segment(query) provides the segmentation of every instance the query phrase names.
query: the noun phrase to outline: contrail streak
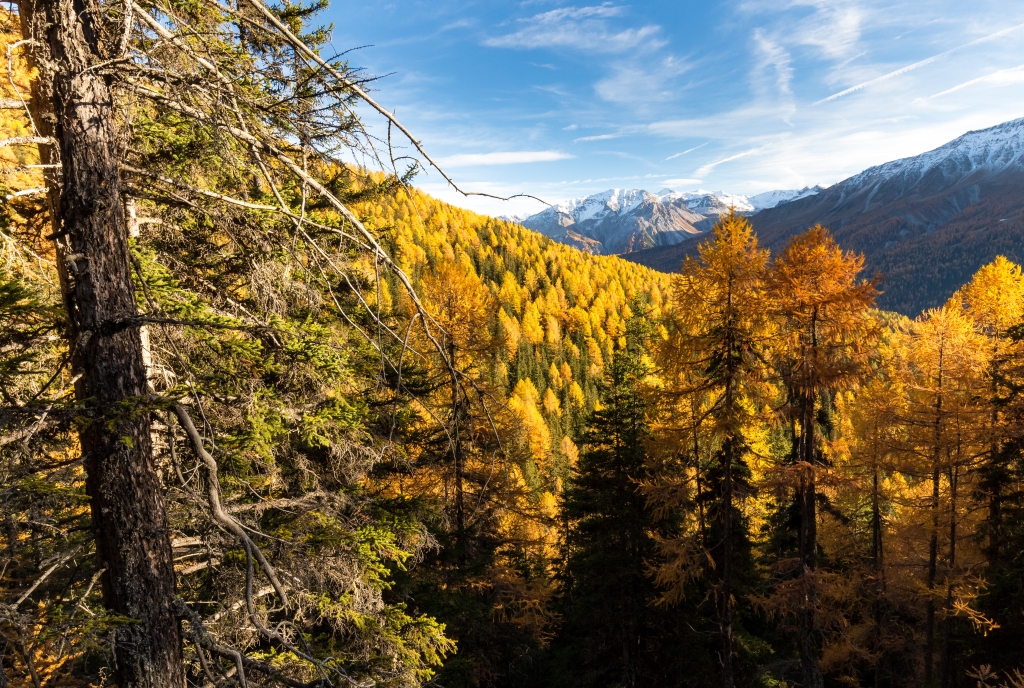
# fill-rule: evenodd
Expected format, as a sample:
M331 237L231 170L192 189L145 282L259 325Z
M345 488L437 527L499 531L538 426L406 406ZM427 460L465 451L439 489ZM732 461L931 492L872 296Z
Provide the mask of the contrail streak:
M815 106L823 103L829 102L877 83L882 82L932 63L942 58L958 51L1005 35L1023 27L1024 24L1018 24L943 52L884 75L849 88L813 103Z
M709 143L706 142L698 146L687 150L680 153L675 154L665 159L665 162L687 154L705 146Z
M721 164L735 160L763 150L764 147L761 147L742 152L718 161L704 165L693 173L695 177L704 177L709 172Z
M1001 76L1010 74L1024 70L1024 65L1014 67L997 71L984 76L967 81L935 94L928 98L936 98L966 88L975 84L993 80Z

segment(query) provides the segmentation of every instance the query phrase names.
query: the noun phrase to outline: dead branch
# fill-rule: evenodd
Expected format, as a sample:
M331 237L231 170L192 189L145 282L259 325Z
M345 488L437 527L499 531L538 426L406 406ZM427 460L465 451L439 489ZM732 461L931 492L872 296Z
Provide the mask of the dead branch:
M35 136L20 136L0 140L0 147L4 147L24 145L36 145L51 144L55 143L53 140L47 137Z
M217 475L218 471L216 460L204 447L202 436L197 431L187 410L180 404L176 404L172 407L196 454L203 463L207 472L207 492L211 516L215 521L236 536L257 559L285 607L289 607L289 600L282 585L278 579L275 570L238 522L223 509L220 498L221 490Z
M59 555L53 565L48 568L13 605L15 609L28 599L31 594L55 571L74 556L82 549L83 545L79 545Z

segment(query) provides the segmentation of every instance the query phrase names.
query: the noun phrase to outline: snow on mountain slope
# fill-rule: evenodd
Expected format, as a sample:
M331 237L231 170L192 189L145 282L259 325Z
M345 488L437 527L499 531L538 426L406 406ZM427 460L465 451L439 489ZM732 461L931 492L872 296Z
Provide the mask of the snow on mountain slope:
M866 272L885 275L879 305L911 315L941 304L982 265L1002 254L1015 261L1024 260L1024 117L980 131L971 131L931 151L870 168L812 196L761 211L751 218L761 243L777 251L792 235L816 223L829 227L842 247L865 255Z
M912 186L924 180L931 173L938 177L937 181L953 183L977 172L1000 172L1014 167L1024 169L1024 117L983 130L969 132L940 147L917 156L897 160L870 168L842 182L842 186L852 189L872 184L876 188L887 183L896 182L904 186Z
M779 190L766 192L747 197L747 201L752 205L755 212L766 209L775 207L778 205L811 196L824 191L824 187L817 185L813 187L805 187L799 190Z
M749 213L819 192L821 187L769 192L752 197L702 190L678 192L671 189L663 189L655 194L639 189L612 189L583 198L567 200L520 221L524 226L541 232L559 241L598 253L625 253L655 246L673 245L707 230L720 215L734 208L741 213Z

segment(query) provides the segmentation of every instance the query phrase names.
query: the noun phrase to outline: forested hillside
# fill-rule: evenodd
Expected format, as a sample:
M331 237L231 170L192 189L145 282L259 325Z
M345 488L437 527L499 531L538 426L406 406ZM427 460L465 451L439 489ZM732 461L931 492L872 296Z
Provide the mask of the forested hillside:
M513 224L452 207L414 190L416 167L374 173L340 162L339 149L375 154L350 106L355 99L372 102L347 64L318 57L328 33L308 26L318 8L209 2L171 5L23 6L4 26L10 73L0 80L3 204L0 216L0 516L0 686L290 686L594 687L625 686L1020 688L1024 683L1024 561L1024 275L1004 257L985 266L944 305L911 318L881 311L862 256L840 249L824 227L798 234L772 256L744 218L729 213L675 276L581 252Z

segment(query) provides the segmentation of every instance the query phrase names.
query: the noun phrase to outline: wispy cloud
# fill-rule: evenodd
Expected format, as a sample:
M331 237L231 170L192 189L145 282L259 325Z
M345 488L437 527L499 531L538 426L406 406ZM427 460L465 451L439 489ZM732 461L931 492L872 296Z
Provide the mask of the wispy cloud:
M611 74L595 83L595 90L604 101L634 104L672 100L679 96L680 90L675 87L674 79L692 69L692 64L671 54L653 63L646 56L611 65Z
M858 84L813 103L814 106L837 99L868 87L891 79L901 75L928 65L966 48L984 43L1006 35L1019 29L1024 28L1024 24L1018 24L961 45L920 61L914 63L881 76Z
M991 83L1002 86L1008 85L1012 85L1024 82L1024 65L1020 65L1015 67L996 71L990 74L967 81L930 96L930 98L937 98L969 87L977 84L986 83Z
M816 48L825 56L832 59L844 59L854 52L861 34L862 25L864 18L864 9L854 2L832 2L828 0L803 0L791 4L813 6L816 10L812 15L799 22L792 34L793 43Z
M679 153L677 153L666 158L665 157L665 161L669 161L679 157L684 156L707 145L708 145L709 141Z
M481 154L457 154L443 158L438 162L448 167L488 166L548 162L570 159L575 157L569 154L553 150L546 151L531 151L497 152Z
M787 96L792 95L791 84L793 73L790 56L784 47L767 36L763 29L759 28L754 31L753 37L755 49L758 59L755 66L753 78L755 86L762 84L767 80L769 71L774 71L774 81L780 95Z
M616 139L622 137L624 134L602 134L600 135L586 136L573 139L573 143L593 141L598 141Z
M517 22L522 26L516 31L505 35L486 38L482 43L489 47L524 49L553 48L570 48L589 52L608 53L619 53L639 47L661 47L665 41L658 37L661 27L651 24L637 28L617 29L609 26L607 19L620 16L625 12L625 7L606 3L598 6L562 8L535 15Z

